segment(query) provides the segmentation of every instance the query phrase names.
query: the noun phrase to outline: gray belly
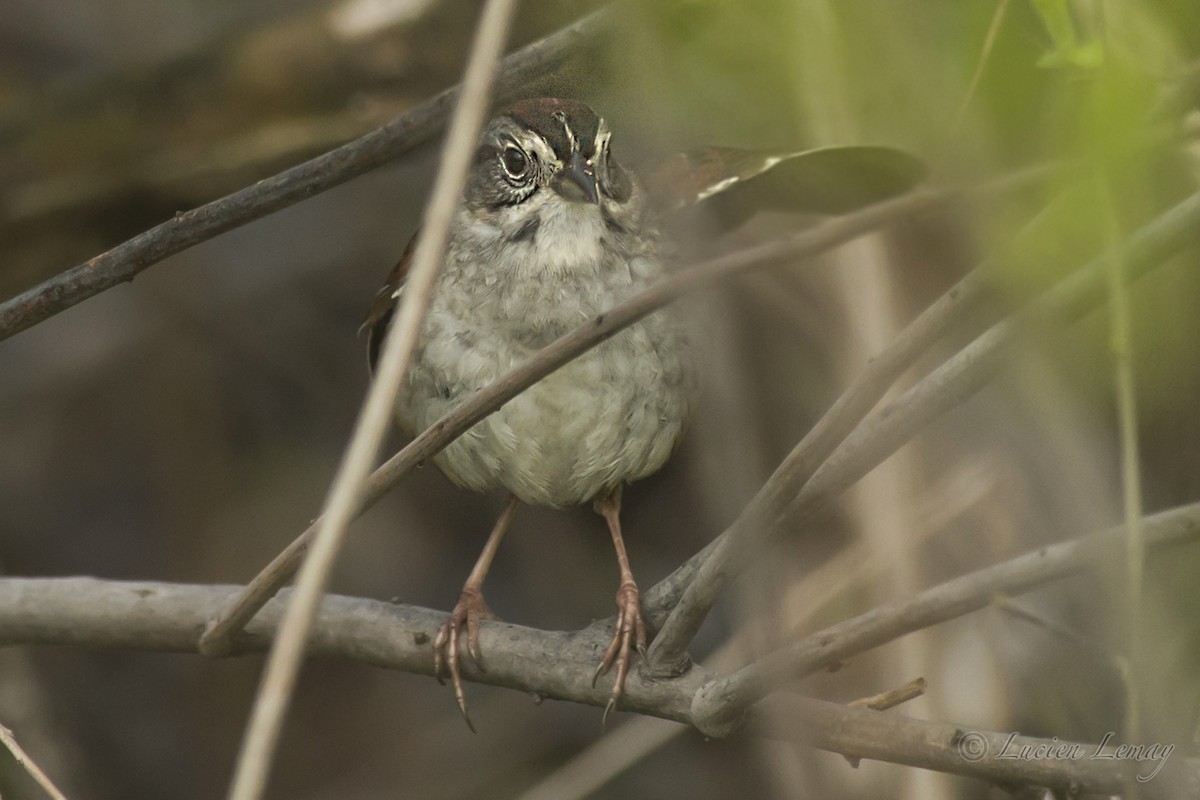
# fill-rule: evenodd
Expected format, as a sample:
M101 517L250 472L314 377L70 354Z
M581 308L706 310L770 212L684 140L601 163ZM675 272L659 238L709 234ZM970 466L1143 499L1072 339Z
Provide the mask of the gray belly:
M559 369L501 407L434 458L434 462L455 483L476 490L506 489L527 503L555 506L583 503L620 484L649 475L661 467L678 441L692 402L693 380L684 333L668 314L660 311ZM527 359L537 348L459 331L457 335L426 336L419 350L405 396L399 401L398 414L403 425L414 431L424 429L472 393Z

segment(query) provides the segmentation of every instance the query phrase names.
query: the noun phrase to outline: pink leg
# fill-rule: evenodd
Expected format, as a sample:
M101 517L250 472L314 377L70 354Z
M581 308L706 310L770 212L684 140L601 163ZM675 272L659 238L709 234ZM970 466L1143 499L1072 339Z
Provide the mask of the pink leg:
M640 609L639 591L632 573L622 536L620 522L621 490L619 486L609 494L594 501L594 509L603 516L608 525L616 551L621 581L616 597L618 613L613 636L593 677L593 684L615 664L616 672L613 688L604 713L604 720L615 707L623 691L631 662L634 646L639 653L644 654L647 642L646 628Z
M434 641L435 675L442 683L443 666L446 667L451 679L457 703L469 729L476 732L469 715L461 676L459 635L465 625L467 636L467 650L480 671L485 671L478 645L479 619L498 619L483 599L482 585L502 539L515 514L519 501L514 495L500 515L474 567L468 577L448 621L441 626Z

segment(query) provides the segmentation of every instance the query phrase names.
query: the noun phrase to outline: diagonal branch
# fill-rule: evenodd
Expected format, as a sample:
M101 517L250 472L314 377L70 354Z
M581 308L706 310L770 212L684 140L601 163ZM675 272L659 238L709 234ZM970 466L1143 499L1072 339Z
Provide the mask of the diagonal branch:
M1142 651L1145 555L1141 526L1143 511L1138 425L1138 410L1133 345L1134 333L1125 274L1126 266L1119 248L1121 234L1111 176L1098 167L1093 181L1099 200L1105 235L1105 272L1109 309L1110 345L1113 357L1114 383L1120 451L1120 475L1125 526L1124 637L1125 691L1125 716L1124 735L1133 740L1140 738L1142 727L1142 678L1146 661ZM1127 786L1129 796L1137 798L1136 785Z
M808 698L781 698L779 705L760 728L763 735L790 739L856 759L865 758L966 776L1007 787L1032 786L1055 789L1070 797L1117 795L1126 788L1131 768L1141 781L1157 783L1163 797L1184 796L1184 787L1200 786L1200 760L1175 756L1174 744L1157 744L1139 762L1113 744L1081 743L959 727L946 723L920 720L897 714L864 709Z
M1124 531L1119 527L1041 549L945 582L913 597L887 604L819 631L770 654L730 676L713 680L698 692L692 706L692 723L709 736L724 737L735 729L748 706L787 681L810 675L848 658L910 633L988 606L996 596L1022 594L1047 583L1084 571L1106 558L1111 559L1119 553ZM1200 502L1162 512L1142 520L1146 544L1160 547L1190 543L1200 537Z
M994 259L973 269L900 332L889 346L871 360L789 454L741 512L699 569L657 634L649 650L649 662L655 675L666 676L683 673L689 665L688 647L718 597L725 580L723 574L746 553L752 552L770 532L782 524L782 511L851 432L866 417L892 386L933 344L953 331L963 334L981 331L992 315L981 313ZM1049 217L1053 203L1023 229L1021 236L1027 236Z
M790 237L761 245L700 264L679 273L593 319L544 348L529 361L480 391L424 431L370 476L357 509L361 514L412 468L430 458L479 421L533 383L604 340L687 292L743 272L787 260L815 255L896 220L931 209L957 195L949 192L919 191L828 222ZM319 519L279 554L211 624L201 640L202 651L210 655L222 655L231 637L290 578L320 522Z
M34 760L30 757L17 741L14 732L0 724L0 742L13 758L52 800L67 800L66 796L57 787Z
M177 213L173 218L85 262L55 276L0 305L0 340L10 337L105 290L131 280L143 270L176 253L327 190L385 164L433 139L441 130L458 98L460 87L450 88L391 122L329 152L190 211ZM604 32L614 15L605 8L515 52L504 60L497 83L496 97L509 99L522 91L525 84L566 62L584 43Z
M797 496L820 467L889 390L894 382L935 342L955 330L962 334L982 330L989 315L980 314L995 259L990 259L967 274L899 333L891 344L869 362L768 479L706 557L657 634L648 654L655 674L665 676L685 671L689 662L687 649L723 588L729 570L783 522L785 507ZM1028 237L1052 216L1050 212L1061 203L1054 202L1035 217L1018 236Z
M793 449L720 538L716 546L700 566L648 649L651 668L656 675L669 676L685 672L690 661L687 650L727 580L725 574L782 522L781 512L805 485L821 465L882 398L892 385L931 345L965 322L978 323L977 312L985 296L985 266L972 271L910 324L882 354L871 360L817 423Z
M394 321L384 340L378 374L371 386L325 504L314 540L270 653L255 701L229 795L232 800L257 800L262 796L285 713L291 699L313 620L346 533L360 503L359 498L392 417L395 400L408 369L433 292L477 142L485 120L489 98L515 10L516 0L488 0L482 9L465 72L459 101L455 107L432 195L413 257L412 269Z
M813 512L887 458L926 424L968 398L985 385L1002 365L1002 356L1019 332L1033 325L1063 325L1075 320L1100 304L1104 298L1103 266L1099 259L1072 274L1022 312L998 324L890 404L864 420L792 499L786 515L791 521ZM678 613L704 614L739 567L743 551L725 543L738 526L738 521L652 589L644 597L648 618L655 624L661 623L703 570L706 583L692 591L696 609ZM1141 276L1193 240L1200 229L1200 192L1180 202L1131 236L1122 253L1130 279ZM713 555L720 554L712 566L704 566ZM784 479L777 473L768 482Z

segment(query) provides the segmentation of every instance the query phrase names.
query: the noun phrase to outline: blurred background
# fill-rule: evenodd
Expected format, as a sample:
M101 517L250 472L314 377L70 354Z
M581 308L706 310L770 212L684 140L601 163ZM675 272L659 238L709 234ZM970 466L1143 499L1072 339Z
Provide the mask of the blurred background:
M812 262L749 275L689 300L706 372L700 415L667 468L626 491L625 527L635 573L646 589L719 533L870 357L972 266L1000 251L993 312L1098 255L1108 233L1130 231L1196 189L1196 164L1178 135L1195 130L1200 81L1200 10L1192 0L1142 2L769 0L752 3L663 2L622 5L617 27L526 92L579 97L608 118L618 154L637 169L696 146L791 147L865 143L902 147L928 163L934 184L969 185L1036 163L1122 148L1111 212L1092 191L1057 182L924 216ZM436 149L429 146L388 167L180 254L0 345L0 569L10 575L243 583L303 529L318 511L367 386L365 343L355 334L373 294L413 233L428 192ZM0 297L7 298L158 223L366 132L459 80L479 3L454 0L0 0ZM1030 330L998 380L935 423L819 516L798 521L717 608L692 650L701 662L738 631L727 665L735 667L787 639L988 564L1119 522L1118 442L1107 315L1100 311L1065 332ZM461 723L451 692L428 678L320 660L306 665L268 793L274 798L519 797L603 739L626 737L637 757L592 797L1009 797L979 782L750 739L705 740L665 724L618 714L601 735L599 710L468 684L477 737ZM0 652L0 720L71 798L214 798L224 793L262 664L259 656L212 661L195 656L12 647ZM794 689L844 702L926 677L929 693L899 713L989 729L1094 742L1122 728L1120 563L1111 572L1080 577L996 607L889 644ZM1131 288L1143 500L1149 512L1200 499L1200 273L1194 246ZM504 499L464 492L427 468L416 472L353 526L332 590L443 609L450 607ZM604 524L589 511L522 509L489 577L486 596L502 618L536 627L572 630L611 613L617 574ZM1200 700L1195 547L1149 559L1144 737L1194 753ZM682 236L683 263L811 225L812 217L773 212L727 234ZM599 5L577 0L524 3L510 45L530 43ZM9 799L42 796L8 755L0 756L0 794ZM903 382L904 387L966 343L946 340ZM1034 236L1016 231L1051 206Z

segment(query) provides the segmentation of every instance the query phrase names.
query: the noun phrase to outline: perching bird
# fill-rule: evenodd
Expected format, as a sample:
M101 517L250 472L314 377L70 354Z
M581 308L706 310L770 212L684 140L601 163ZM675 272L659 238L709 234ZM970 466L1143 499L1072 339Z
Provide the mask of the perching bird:
M614 158L608 125L586 104L542 97L515 103L493 118L483 132L409 374L395 406L399 426L410 436L422 431L468 397L522 363L547 344L665 277L664 248L654 211L640 182ZM621 487L661 468L678 442L696 398L692 351L678 314L670 306L643 319L542 379L473 427L432 460L455 484L478 491L503 489L511 495L434 646L436 673L448 670L462 714L471 725L461 679L460 635L465 629L468 653L479 664L478 621L494 617L483 599L481 584L519 503L559 507L589 503L604 517L615 547L620 575L616 625L595 676L617 667L606 713L620 700L635 649L643 652L648 638L620 526ZM767 201L775 205L853 207L902 190L915 182L911 159L887 148L845 148L783 154L712 148L695 159L670 161L658 182L658 208L679 207L725 192L790 159L799 178ZM376 297L366 321L372 365L403 288L413 248L412 242ZM871 177L873 187L829 173L838 169ZM744 207L729 206L735 216L744 216ZM859 185L858 196L838 194Z

